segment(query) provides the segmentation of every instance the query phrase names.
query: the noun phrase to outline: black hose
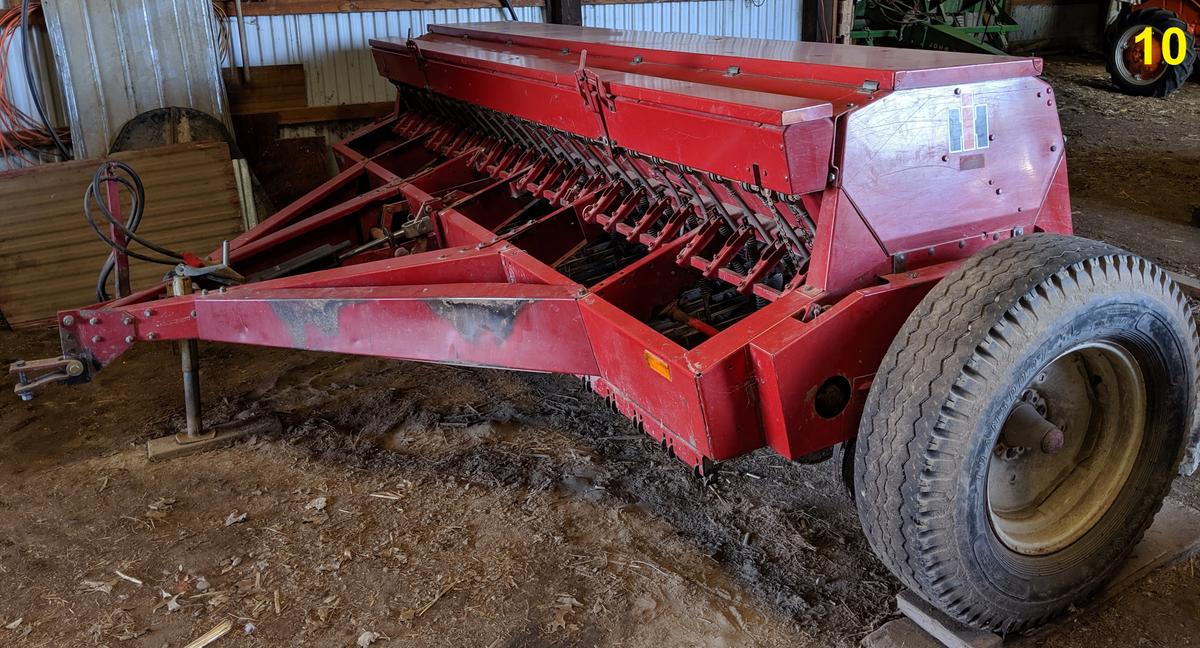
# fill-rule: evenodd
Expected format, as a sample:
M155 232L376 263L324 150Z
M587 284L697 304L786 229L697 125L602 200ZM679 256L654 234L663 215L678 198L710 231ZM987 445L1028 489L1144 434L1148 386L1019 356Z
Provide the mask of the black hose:
M22 48L23 54L22 58L26 80L32 100L39 117L61 155L66 160L72 160L71 155L50 122L36 82L33 75L30 54L31 49L30 45L31 41L28 21L29 15L29 0L21 0L20 26L22 31Z
M499 0L501 5L503 9L507 9L510 15L512 21L519 21L519 20L511 3L510 0Z
M184 261L182 253L158 245L138 236L135 231L141 223L144 212L145 198L144 186L138 174L125 163L118 161L107 161L98 168L83 197L84 216L95 235L112 249L101 269L97 284L96 294L99 301L108 301L106 286L108 279L115 265L117 252L148 262L173 266ZM108 183L115 183L131 193L131 207L128 222L123 223L113 215L101 190ZM103 233L97 224L92 212L93 203L108 223L123 235L127 241L138 243L162 256L152 256L131 250L127 243L122 245Z

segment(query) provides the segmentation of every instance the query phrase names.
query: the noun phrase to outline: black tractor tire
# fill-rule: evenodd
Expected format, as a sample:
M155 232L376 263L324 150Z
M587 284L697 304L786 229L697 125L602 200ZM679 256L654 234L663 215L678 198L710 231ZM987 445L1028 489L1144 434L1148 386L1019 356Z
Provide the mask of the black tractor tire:
M1177 91L1194 72L1197 54L1195 36L1188 30L1188 25L1173 12L1164 9L1148 8L1129 12L1122 12L1109 39L1106 59L1108 71L1114 83L1126 94L1141 96L1166 97ZM1176 65L1162 64L1167 68L1154 79L1143 80L1137 79L1127 65L1125 59L1125 48L1130 45L1134 36L1147 26L1152 27L1161 35L1171 28L1179 28L1184 32L1186 49L1183 61Z
M860 522L873 550L902 583L948 615L970 626L1006 634L1038 626L1094 593L1117 570L1150 525L1177 472L1196 421L1200 368L1200 338L1185 296L1164 270L1130 253L1097 241L1052 234L1033 234L1004 241L971 258L936 285L912 313L887 352L871 388L856 443L853 479ZM993 462L1004 459L1001 433L1034 380L1046 381L1047 369L1091 343L1125 352L1141 383L1102 382L1089 365L1055 384L1076 383L1097 410L1088 409L1078 443L1086 443L1094 429L1117 429L1104 437L1124 446L1122 476L1110 482L1101 504L1085 487L1077 501L1094 506L1095 513L1073 527L1080 534L1053 551L1033 553L1012 548L1000 534L991 498L1004 489L989 483ZM1125 427L1093 420L1124 406L1126 393L1142 399L1138 425ZM1080 467L1101 454L1095 445L1077 455ZM1048 533L1058 533L1059 519L1049 514ZM1033 498L1035 511L1058 491L1044 499ZM1116 473L1081 468L1087 474L1108 475ZM1121 390L1123 383L1145 388Z

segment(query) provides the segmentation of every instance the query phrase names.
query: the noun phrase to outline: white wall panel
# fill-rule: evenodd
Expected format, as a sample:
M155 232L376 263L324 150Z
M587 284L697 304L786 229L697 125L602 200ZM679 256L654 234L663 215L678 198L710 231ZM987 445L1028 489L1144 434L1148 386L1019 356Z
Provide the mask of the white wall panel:
M683 33L718 36L730 36L787 40L799 40L801 11L799 0L694 0L685 2L662 2L583 5L583 22L585 26Z
M104 154L122 126L132 118L150 109L185 105L224 119L226 115L225 89L218 71L211 3L206 0L58 0L42 4L66 103L76 158Z
M504 20L500 9L475 9L369 12L246 17L246 60L252 65L304 64L307 82L309 105L316 106L386 101L395 97L390 84L377 73L367 44L371 38L406 38L410 32L415 37L424 33L428 24L490 21ZM243 58L236 19L230 18L229 25L233 65L241 65ZM524 21L540 22L541 8L517 8L517 16Z

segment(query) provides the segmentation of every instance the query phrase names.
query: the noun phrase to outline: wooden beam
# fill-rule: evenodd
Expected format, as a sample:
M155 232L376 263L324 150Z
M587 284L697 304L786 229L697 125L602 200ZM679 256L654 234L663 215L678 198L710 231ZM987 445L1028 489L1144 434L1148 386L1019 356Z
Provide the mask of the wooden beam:
M1185 293L1195 299L1200 299L1200 279L1191 276L1176 272L1168 271L1168 273L1171 277L1181 288Z
M359 119L375 119L389 114L395 107L395 101L379 102L325 106L313 106L298 108L285 109L277 111L279 118L279 125L292 125L312 123Z
M545 0L545 15L547 22L555 24L574 25L582 25L582 13L581 0Z
M233 114L249 114L296 108L307 107L307 89L305 72L303 64L290 64L291 65L254 66L250 68L250 82L241 82L239 70L228 68L221 69L228 95L230 108Z
M811 42L831 42L833 31L832 23L833 9L837 4L836 0L801 0L801 12L802 20L800 37L802 41Z

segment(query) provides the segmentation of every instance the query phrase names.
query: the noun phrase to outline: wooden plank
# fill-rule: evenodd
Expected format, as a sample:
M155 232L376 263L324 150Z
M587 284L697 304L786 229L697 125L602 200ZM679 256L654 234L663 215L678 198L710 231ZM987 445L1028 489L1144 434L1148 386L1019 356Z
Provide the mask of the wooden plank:
M546 19L548 23L556 24L573 25L577 26L582 25L582 9L580 0L546 0Z
M1141 541L1118 572L1088 604L1089 609L1094 610L1132 587L1155 571L1183 562L1200 552L1200 512L1177 501L1167 500ZM905 616L888 622L860 642L861 648L994 648L1004 643L998 635L967 628L935 609L910 591L906 590L897 595L898 610ZM1037 629L1037 634L1042 637L1067 631L1072 619L1068 618Z
M241 80L240 69L223 68L222 73L228 94L232 114L258 113L284 109L305 107L307 103L307 89L305 72L303 64L291 64L289 65L255 66L250 68L250 79L247 83Z
M109 250L88 227L82 213L82 196L102 158L38 166L0 174L0 222L0 311L12 326L32 325L51 319L58 310L93 303L96 278ZM151 150L119 153L113 156L131 165L143 179L146 191L146 208L139 234L169 248L205 255L240 232L241 218L237 190L227 145L223 143L182 144ZM131 259L132 284L136 288L155 284L169 268Z
M271 143L266 149L260 163L255 166L255 174L273 205L288 205L301 198L333 176L334 165L327 142L323 136L281 139Z
M1176 272L1168 271L1169 274L1174 281L1179 284L1184 293L1195 299L1200 299L1200 279L1191 276Z
M926 602L910 590L903 590L897 597L898 610L934 639L938 643L930 645L941 645L947 648L999 648L1003 641L1002 637L993 633L968 627L950 618Z
M292 125L358 119L375 119L389 114L395 107L395 103L391 101L325 106L314 106L274 111L279 115L279 125Z

